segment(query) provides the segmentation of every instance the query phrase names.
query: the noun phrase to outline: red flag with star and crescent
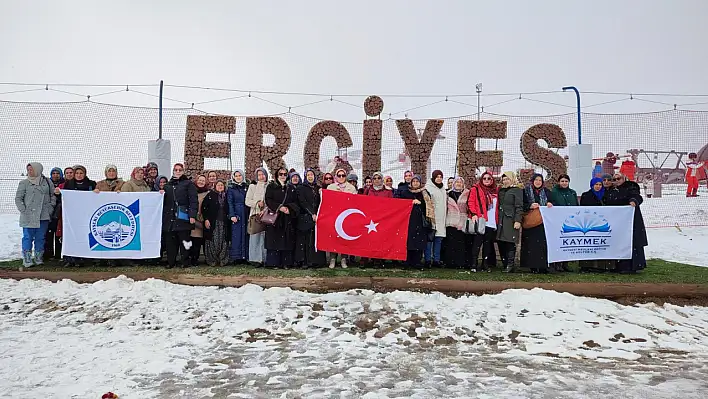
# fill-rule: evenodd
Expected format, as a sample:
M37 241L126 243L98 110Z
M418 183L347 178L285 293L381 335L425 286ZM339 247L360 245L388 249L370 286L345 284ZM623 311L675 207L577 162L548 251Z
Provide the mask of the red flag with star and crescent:
M328 190L322 190L322 199L317 217L315 245L318 250L336 253L379 259L405 260L407 253L407 243L409 219L413 204L411 200L394 199L352 194Z

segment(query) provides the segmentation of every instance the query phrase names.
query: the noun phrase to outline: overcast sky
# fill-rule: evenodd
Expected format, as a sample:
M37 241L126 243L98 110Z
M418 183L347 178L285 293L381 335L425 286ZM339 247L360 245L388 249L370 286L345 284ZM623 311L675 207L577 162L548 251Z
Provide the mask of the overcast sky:
M708 94L708 45L708 0L484 1L205 1L163 0L143 1L24 1L0 0L0 82L120 84L152 84L162 79L169 84L295 92L382 94L450 94L474 93L475 82L483 82L485 93L558 90L565 85L575 85L583 91L643 92ZM282 107L249 98L200 105L206 111L243 115L282 112ZM491 112L510 114L572 113L572 109L519 99L487 109ZM324 118L363 119L362 110L333 101L292 110ZM412 118L456 115L476 112L476 97L457 99L473 106L445 103L408 112ZM587 109L591 112L630 112L668 109L666 105L637 101L624 101ZM237 94L167 88L164 95L190 103L229 97ZM40 91L0 95L0 100L81 100L80 96ZM154 98L135 94L118 93L99 97L95 101L156 106ZM444 99L439 97L423 99L386 99L386 112L393 113ZM292 106L323 99L264 95L265 99ZM671 104L708 102L708 97L696 98L637 97ZM570 93L530 98L574 106L574 98ZM583 102L589 105L628 96L585 96ZM110 88L59 88L89 95L107 92ZM514 97L483 97L483 103L488 105ZM363 98L339 98L359 106ZM0 85L0 93L19 89ZM165 106L184 106L169 100ZM704 104L687 108L708 109ZM155 88L144 88L144 92L155 93Z

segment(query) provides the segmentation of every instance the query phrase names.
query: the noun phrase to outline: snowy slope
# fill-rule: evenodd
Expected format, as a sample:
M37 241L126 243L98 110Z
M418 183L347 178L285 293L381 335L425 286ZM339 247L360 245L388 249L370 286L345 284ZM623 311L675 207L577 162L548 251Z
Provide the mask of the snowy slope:
M154 279L139 283L123 277L88 285L66 282L0 280L0 376L0 392L8 398L55 397L97 398L106 391L117 392L122 399L169 397L235 397L328 398L449 397L542 398L614 398L620 389L624 398L700 397L708 372L704 359L708 356L708 308L646 305L630 307L607 301L541 290L508 290L498 295L452 298L444 295L397 292L382 295L363 290L319 295L278 288L264 290L252 284L238 289L178 286Z

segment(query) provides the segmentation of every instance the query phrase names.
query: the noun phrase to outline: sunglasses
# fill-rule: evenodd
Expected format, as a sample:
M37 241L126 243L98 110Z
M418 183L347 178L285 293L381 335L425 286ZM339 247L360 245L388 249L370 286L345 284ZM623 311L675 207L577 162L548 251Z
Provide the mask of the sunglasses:
M621 181L624 179L620 177L621 178L613 178L612 181Z
M481 180L485 181L489 181L493 180L493 179L489 177L485 177Z
M342 178L346 177L346 175L344 174L338 174L335 176Z
M278 173L278 176L287 176L287 173Z
M334 178L332 177L325 177L324 180L331 180Z

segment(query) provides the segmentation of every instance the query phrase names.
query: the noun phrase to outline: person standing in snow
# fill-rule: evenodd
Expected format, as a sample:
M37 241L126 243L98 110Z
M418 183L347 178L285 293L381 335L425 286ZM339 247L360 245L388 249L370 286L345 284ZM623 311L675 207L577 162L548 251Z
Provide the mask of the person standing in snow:
M165 243L167 254L168 269L177 266L178 255L180 255L180 266L189 267L189 252L192 246L190 235L196 221L198 210L198 203L196 186L184 174L184 164L176 163L173 168L173 176L164 186L164 191L162 223L162 229L165 234Z
M267 185L264 198L267 209L273 212L277 212L277 217L274 224L265 226L265 247L267 251L266 266L276 268L281 267L288 268L294 265L294 252L297 233L295 229L296 220L300 211L297 201L296 186L288 182L288 171L282 167L277 170L275 179Z
M470 271L474 272L480 270L489 272L496 264L496 252L494 246L496 242L497 230L496 217L498 198L498 188L493 176L488 170L482 173L478 182L470 188L468 203L470 218L473 222L477 222L480 218L484 218L485 222L484 234L475 234L472 238L472 245L471 254L469 258L470 264ZM480 265L479 261L479 256L480 248L482 251L482 261Z
M144 179L144 169L141 167L135 167L131 173L131 179L123 184L121 188L121 192L149 192L153 190Z
M521 239L521 266L528 268L534 273L546 274L553 271L549 268L548 259L547 243L545 233L545 228L542 222L535 227L523 228ZM523 195L523 206L524 212L530 212L543 206L552 207L551 196L551 192L544 185L544 179L541 174L535 173L532 177L528 185L524 188Z
M226 266L229 262L229 243L231 239L231 222L229 219L229 207L226 189L226 183L222 180L217 180L212 188L203 200L201 211L204 219L204 249L206 261L209 266Z
M53 186L52 191L58 201L56 201L56 205L50 219L50 222L45 237L44 260L46 261L51 258L57 259L61 259L61 244L59 236L56 235L59 227L59 220L61 212L61 206L58 195L53 191L64 183L64 179L62 169L58 167L53 167L50 173L50 179Z
M189 256L191 266L197 266L204 242L204 217L202 213L202 209L203 201L209 191L207 187L207 179L205 175L199 173L194 180L197 191L198 207L198 211L194 229L191 230L190 236L192 241L192 245Z
M117 168L114 164L110 164L105 167L104 173L105 179L98 182L94 190L95 193L102 192L120 192L122 187L124 183L123 180L118 178L118 173Z
M249 219L247 223L252 223L251 233L249 234L248 247L249 262L262 266L266 260L267 254L265 247L265 230L257 232L253 229L263 226L257 222L258 215L261 215L265 209L265 203L264 201L266 188L268 183L268 174L265 168L260 167L255 170L255 184L249 185L246 195L245 204L250 210L248 215Z
M577 192L569 187L570 177L566 174L562 174L559 176L558 183L553 188L551 192L551 201L554 206L579 206ZM563 271L567 272L570 271L568 262L551 263L551 267L555 268L556 271Z
M604 206L605 202L604 197L606 190L601 177L596 177L590 180L590 190L585 192L581 195L580 204L582 206ZM615 271L617 262L614 260L581 260L579 264L581 272L600 272Z
M633 224L632 259L620 260L617 263L617 271L623 274L631 274L643 269L646 267L646 262L644 248L648 243L645 225L640 207L643 201L638 184L629 180L622 174L616 173L613 178L613 187L605 191L604 198L605 204L609 206L624 206L629 205L635 208Z
M335 171L336 182L328 186L327 189L330 190L348 193L353 194L357 194L357 190L356 187L347 181L347 174L344 168L340 168ZM329 268L334 269L336 265L336 262L338 254L336 253L328 253L329 259ZM341 255L341 267L344 269L348 268L347 261L347 255Z
M644 178L642 184L645 194L646 198L652 198L654 194L654 181L651 174L647 174Z
M497 217L498 222L497 235L497 243L504 268L504 272L508 273L513 272L515 268L516 244L520 235L521 224L523 212L523 193L514 172L504 172L501 180L502 186L499 190L498 196Z
M23 230L22 246L23 262L24 267L43 264L43 257L46 234L57 199L53 193L54 187L50 180L42 175L43 167L41 163L32 162L27 165L27 178L19 183L15 198L15 202L20 215L19 225Z
M435 231L433 239L428 241L424 252L425 264L427 268L436 267L441 267L441 255L442 243L446 236L447 196L446 190L443 184L443 173L439 169L432 172L431 180L426 185L426 189L430 196L434 207L435 219L435 223L432 227Z
M87 177L87 172L85 167L81 165L75 165L73 168L73 179L66 180L60 190L85 191L93 191L96 187L97 183ZM73 257L64 257L64 266L71 267L75 266L81 262L83 258ZM55 194L60 194L59 188L55 189ZM60 196L58 199L61 202Z
M245 202L249 186L245 178L243 171L236 169L232 175L232 181L228 188L227 193L229 209L228 211L229 215L231 232L231 243L229 253L230 260L236 264L240 264L248 262L249 256L248 252L249 246L249 236L247 232L248 216L251 210L246 206Z

